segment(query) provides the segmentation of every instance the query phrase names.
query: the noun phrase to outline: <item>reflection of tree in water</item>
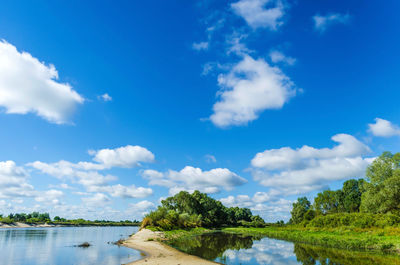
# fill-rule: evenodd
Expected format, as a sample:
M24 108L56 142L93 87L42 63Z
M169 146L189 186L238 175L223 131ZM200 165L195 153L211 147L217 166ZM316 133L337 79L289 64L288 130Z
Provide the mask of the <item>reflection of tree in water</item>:
M294 252L296 255L298 261L305 265L315 265L319 264L324 265L351 265L355 264L372 265L400 265L400 258L395 256L379 254L374 254L363 252L350 251L313 246L302 244L298 244L296 243L294 247Z
M224 258L221 256L227 249L233 250L248 249L252 247L254 240L259 240L263 237L257 236L252 236L236 234L224 233L218 232L216 233L206 234L198 236L190 237L185 237L177 239L171 240L168 243L172 246L184 252L204 258L210 260L214 260L218 257Z

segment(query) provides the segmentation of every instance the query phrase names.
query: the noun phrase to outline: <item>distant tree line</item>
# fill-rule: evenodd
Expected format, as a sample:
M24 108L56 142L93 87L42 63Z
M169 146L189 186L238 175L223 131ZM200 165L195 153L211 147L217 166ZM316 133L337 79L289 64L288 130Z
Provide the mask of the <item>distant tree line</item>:
M305 197L298 198L297 202L293 203L291 214L290 224L302 224L310 226L320 223L325 223L328 227L332 221L344 225L349 222L359 222L363 219L362 223L374 224L379 218L384 223L391 224L396 222L400 222L400 153L393 154L389 152L385 152L373 161L366 171L366 180L362 179L352 179L344 182L342 188L334 191L328 190L319 193L314 199L313 204ZM352 214L352 217L342 214ZM373 217L377 220L368 220Z
M83 219L66 219L55 215L53 221L48 213L33 212L28 214L24 213L11 213L7 216L0 215L0 223L8 224L12 224L18 222L29 224L43 224L48 223L46 224L67 225L78 226L83 225L107 226L132 225L140 225L140 221L135 220L133 221L128 220L122 221L118 221L96 220L92 221Z
M207 194L195 191L191 194L185 191L182 191L177 194L162 201L157 210L153 211L146 215L142 222L142 227L152 226L160 228L164 230L170 230L180 228L209 227L234 226L243 225L241 226L261 227L265 225L264 221L260 216L252 214L251 210L247 208L231 207L229 208L224 206L221 202L210 197Z

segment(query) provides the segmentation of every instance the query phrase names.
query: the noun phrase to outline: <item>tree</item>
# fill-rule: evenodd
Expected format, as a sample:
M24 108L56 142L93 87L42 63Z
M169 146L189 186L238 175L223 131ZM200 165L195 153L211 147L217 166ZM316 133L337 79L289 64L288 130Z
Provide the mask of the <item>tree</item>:
M366 184L365 180L361 179L355 180L354 178L343 183L343 189L342 187L343 197L343 205L344 211L349 213L354 212L359 212L361 201L362 194L364 193L366 188Z
M367 169L367 177L370 183L366 185L366 191L362 195L360 208L362 212L375 213L387 213L400 214L400 152L394 155L388 152L384 152L381 156L374 160L374 161Z
M297 202L293 203L293 207L291 213L291 223L297 224L302 222L304 218L305 213L311 208L311 204L309 200L305 197L300 197L302 198L298 198Z
M343 207L343 192L340 190L336 191L326 190L325 191L318 193L318 194L314 201L314 206L316 210L319 214L325 214L336 213L341 211Z

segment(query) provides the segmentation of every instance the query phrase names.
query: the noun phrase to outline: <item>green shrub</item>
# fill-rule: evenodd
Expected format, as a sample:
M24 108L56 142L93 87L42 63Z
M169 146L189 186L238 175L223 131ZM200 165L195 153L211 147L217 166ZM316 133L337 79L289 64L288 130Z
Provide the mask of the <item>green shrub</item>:
M395 215L389 214L380 214L358 213L340 213L338 214L331 214L318 216L312 220L306 225L307 227L330 228L344 227L367 228L373 228L371 227L382 228L400 225L400 217Z

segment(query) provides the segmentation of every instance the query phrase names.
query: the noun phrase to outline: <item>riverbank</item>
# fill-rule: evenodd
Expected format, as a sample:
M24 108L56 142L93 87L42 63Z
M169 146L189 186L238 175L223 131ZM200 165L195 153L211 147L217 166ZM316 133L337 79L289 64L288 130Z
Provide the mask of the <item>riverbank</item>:
M205 260L198 257L186 254L164 244L159 241L165 239L165 236L163 232L158 232L152 231L148 229L142 229L128 239L123 242L124 246L138 250L143 252L144 258L140 260L128 264L137 265L143 264L150 265L162 264L165 265L174 265L178 264L191 265L196 265L219 264L214 262Z
M5 224L7 223L0 223L0 229L3 228L40 228L61 227L77 227L104 226L108 226L112 227L113 226L137 226L139 225L117 224L104 224L100 223L84 224L57 224L49 223L31 224L19 222L14 222L16 223Z
M29 224L17 222L16 223L8 224L4 224L0 223L0 228L32 228L36 227L41 228L55 227L59 227L61 225L45 224Z
M304 228L293 226L289 226L285 227L248 228L225 228L221 230L227 232L254 235L264 235L271 238L290 241L297 243L303 243L318 246L341 249L369 251L392 253L400 254L400 228L369 229L360 229L348 227L344 228L327 229L309 228Z

